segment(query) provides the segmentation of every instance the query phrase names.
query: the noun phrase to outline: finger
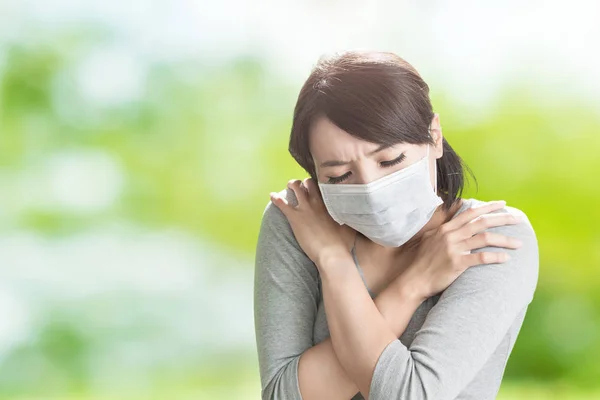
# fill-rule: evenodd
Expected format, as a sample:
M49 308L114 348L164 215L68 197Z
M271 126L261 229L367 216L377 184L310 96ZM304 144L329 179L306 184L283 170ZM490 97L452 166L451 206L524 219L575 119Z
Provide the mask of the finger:
M471 208L468 210L463 212L445 224L444 223L444 228L449 231L458 229L469 222L482 215L504 208L507 202L503 201L496 201L487 203L481 206Z
M487 231L475 235L461 242L458 248L463 251L468 251L489 246L516 249L522 246L522 242L515 238Z
M517 224L521 222L520 218L508 213L503 213L499 214L488 214L480 216L479 218L463 226L463 227L456 231L458 239L463 240L468 238L487 229L500 226Z
M311 194L311 189L309 184L308 181L309 178L305 178L301 181L301 185L300 185L307 193L310 198Z
M291 208L288 203L287 200L279 196L279 194L275 192L271 192L270 195L271 202L281 210L283 214L284 214L287 218L289 209Z
M476 252L478 253L473 253L462 256L464 264L467 268L478 265L485 264L503 263L509 260L510 256L506 253L502 252Z
M301 186L302 182L303 181L297 180L299 179L289 180L287 187L293 191L295 195L298 202L298 206L302 205L303 204L307 201L307 190Z
M318 185L314 179L309 177L310 178L305 178L303 181L303 185L307 188L308 194L310 198L318 198L321 196L320 191Z

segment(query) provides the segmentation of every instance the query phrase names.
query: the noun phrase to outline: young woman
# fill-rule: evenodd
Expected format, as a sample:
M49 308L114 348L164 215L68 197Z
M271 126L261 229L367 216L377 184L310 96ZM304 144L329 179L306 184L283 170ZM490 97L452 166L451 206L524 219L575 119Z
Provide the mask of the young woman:
M538 276L538 248L534 232L525 214L498 201L492 202L460 198L464 182L462 161L442 135L439 115L433 112L427 85L413 67L395 54L382 52L347 52L320 60L302 88L295 108L289 151L311 178L290 181L287 188L272 195L263 215L256 252L254 305L256 334L263 399L290 400L338 399L407 400L495 399L507 361L536 288Z

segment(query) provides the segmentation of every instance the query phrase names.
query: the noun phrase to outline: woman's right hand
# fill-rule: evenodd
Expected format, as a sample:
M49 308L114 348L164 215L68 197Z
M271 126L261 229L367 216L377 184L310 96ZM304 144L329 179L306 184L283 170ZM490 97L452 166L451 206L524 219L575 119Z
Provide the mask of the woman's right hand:
M446 289L449 285L469 267L481 264L504 263L510 258L506 252L483 252L471 253L471 250L490 246L514 249L518 248L523 244L517 239L491 232L483 232L487 228L520 223L521 219L508 213L489 213L504 208L506 202L500 201L490 203L467 210L455 218L443 224L439 228L425 233L419 246L414 260L408 268L398 277L404 290L417 291L410 294L424 300L435 295Z

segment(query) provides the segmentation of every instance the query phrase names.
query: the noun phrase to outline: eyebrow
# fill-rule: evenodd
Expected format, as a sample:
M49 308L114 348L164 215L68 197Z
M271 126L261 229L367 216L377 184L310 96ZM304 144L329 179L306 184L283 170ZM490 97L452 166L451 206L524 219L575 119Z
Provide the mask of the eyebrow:
M326 161L320 164L320 168L338 166L346 165L350 163L350 161L332 160L328 161ZM393 146L394 145L388 144L381 144L377 149L367 154L370 156Z

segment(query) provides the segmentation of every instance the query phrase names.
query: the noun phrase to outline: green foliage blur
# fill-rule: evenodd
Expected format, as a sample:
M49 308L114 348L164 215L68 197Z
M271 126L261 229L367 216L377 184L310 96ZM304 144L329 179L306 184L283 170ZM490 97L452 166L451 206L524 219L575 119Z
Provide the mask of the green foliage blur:
M145 66L141 96L114 105L100 106L83 97L73 67L95 47L111 39L94 31L83 34L46 38L26 43L11 42L4 53L0 83L0 236L24 231L50 238L73 238L95 227L124 221L148 231L176 228L213 247L245 261L237 266L218 262L213 266L223 279L251 268L258 229L269 192L282 190L289 179L307 176L286 152L292 112L301 82L282 82L269 73L261 59L248 54L215 66L198 60L148 62ZM556 93L549 99L528 82L516 79L482 115L453 104L444 93L431 92L435 111L439 113L446 138L474 172L479 185L470 184L464 196L487 200L504 199L527 214L537 233L541 257L539 285L507 367L500 398L592 398L600 372L600 295L596 285L600 280L600 188L596 183L600 165L600 118L597 105ZM128 399L147 398L259 398L258 371L252 347L240 354L233 350L219 368L212 368L208 360L200 358L183 368L153 374L152 396L148 392L103 395L86 360L96 354L90 349L116 333L86 329L86 320L56 310L31 342L6 350L0 361L0 398ZM47 196L45 183L25 190L22 182L43 171L49 158L79 152L107 155L119 167L124 182L117 200L109 206L86 212L30 200ZM135 307L135 303L114 298L118 307Z

